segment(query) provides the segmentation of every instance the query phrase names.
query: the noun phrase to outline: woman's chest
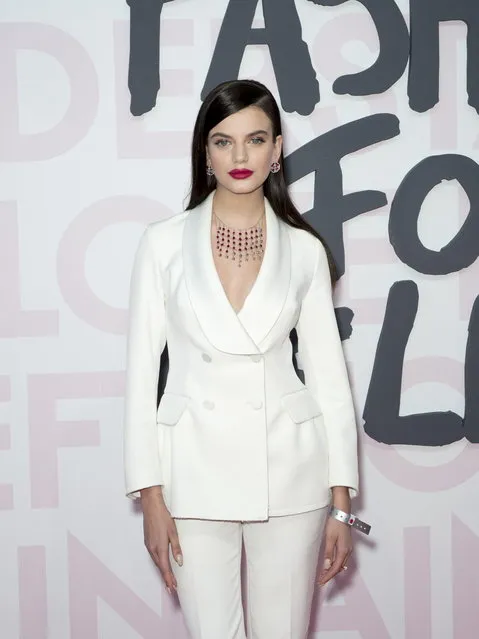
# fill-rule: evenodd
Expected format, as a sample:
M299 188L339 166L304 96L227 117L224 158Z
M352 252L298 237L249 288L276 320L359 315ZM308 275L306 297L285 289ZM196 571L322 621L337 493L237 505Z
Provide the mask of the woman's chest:
M225 295L235 313L239 313L243 307L245 302L257 279L261 265L261 259L243 259L241 265L238 263L238 257L232 258L226 258L214 252L213 258L217 276L223 289Z
M251 354L264 351L286 336L295 325L300 312L302 299L310 280L309 268L294 250L290 256L290 243L287 235L272 242L269 233L262 261L255 259L245 260L240 267L235 261L216 255L210 244L201 251L192 243L165 263L163 268L167 314L175 333L201 335L218 349L228 353Z

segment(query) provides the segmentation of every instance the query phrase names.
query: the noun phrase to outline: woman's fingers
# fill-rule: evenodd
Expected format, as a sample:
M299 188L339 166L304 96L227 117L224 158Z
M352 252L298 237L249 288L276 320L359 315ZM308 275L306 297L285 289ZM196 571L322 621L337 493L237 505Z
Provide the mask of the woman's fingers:
M348 568L348 564L350 557L352 553L352 548L350 548L343 562L342 567L341 567L343 571L346 571Z
M177 582L171 567L170 556L170 550L177 564L181 567L183 564L183 558L176 526L174 520L172 519L168 527L167 538L166 543L161 545L158 551L158 565L168 591L171 594L173 590L177 591Z
M334 561L335 557L335 538L331 535L327 535L325 542L324 557L322 569L320 573L317 583L322 586L326 581Z
M162 539L152 543L147 543L145 544L152 559L160 571L162 578L169 593L176 589L177 585L176 580L173 574L169 558L169 540L167 534L165 534Z
M172 554L175 559L176 563L181 567L183 564L183 557L178 535L175 523L173 519L171 529L169 532L169 536L171 547Z
M181 566L183 562L182 554L175 522L164 504L149 500L146 497L142 503L144 516L143 520L145 545L154 562L160 571L167 590L171 594L173 590L177 590L177 582L171 567L170 558L170 547L176 562Z
M323 572L328 571L331 567L335 558L334 554L335 550L335 540L332 536L327 536L325 546L323 566Z
M352 551L351 534L350 530L343 523L332 520L330 520L327 525L325 543L325 557L323 569L317 583L322 586L324 585L339 573L343 572Z
M158 562L157 564L159 568L167 589L170 595L177 587L177 583L171 568L168 545L166 545L166 548L162 546L158 551Z
M334 577L340 572L342 571L343 567L346 563L347 559L349 555L349 549L346 547L337 547L335 560L331 568L328 572L327 577L324 583L325 583Z

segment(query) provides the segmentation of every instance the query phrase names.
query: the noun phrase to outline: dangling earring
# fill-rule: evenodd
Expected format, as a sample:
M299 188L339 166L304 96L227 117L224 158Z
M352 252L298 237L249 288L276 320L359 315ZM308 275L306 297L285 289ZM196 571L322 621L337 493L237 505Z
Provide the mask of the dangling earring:
M208 164L206 170L207 175L209 176L213 176L214 174L214 170L211 165Z
M275 173L279 172L280 168L280 163L278 162L273 162L271 165L271 170L270 168L271 173Z

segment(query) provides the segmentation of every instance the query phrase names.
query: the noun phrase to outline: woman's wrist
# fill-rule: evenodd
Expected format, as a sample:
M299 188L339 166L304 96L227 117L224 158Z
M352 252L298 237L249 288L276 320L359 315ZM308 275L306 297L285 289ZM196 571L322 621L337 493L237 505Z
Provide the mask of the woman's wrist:
M342 486L333 486L332 489L332 505L337 508L349 514L351 511L351 500L348 487Z
M164 502L162 490L162 486L158 485L159 486L153 486L141 489L140 492L140 498L142 505L146 503L156 503L160 505L164 505Z

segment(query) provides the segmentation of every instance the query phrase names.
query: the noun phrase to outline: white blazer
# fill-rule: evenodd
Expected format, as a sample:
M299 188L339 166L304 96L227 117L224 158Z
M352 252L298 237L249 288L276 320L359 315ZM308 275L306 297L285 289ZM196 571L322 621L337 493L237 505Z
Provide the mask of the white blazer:
M162 484L165 501L173 517L230 520L266 520L268 516L298 513L328 505L331 486L348 486L352 497L358 492L357 432L352 398L332 301L327 255L321 243L308 232L291 227L278 218L265 197L267 233L264 256L258 276L239 314L229 303L214 265L210 235L213 193L197 208L148 225L141 239L132 271L128 336L124 444L127 495L134 498L142 488ZM169 369L165 390L157 410L157 390L160 356L167 342L169 355ZM294 371L289 333L296 326L298 338L298 364L305 374L305 386Z

